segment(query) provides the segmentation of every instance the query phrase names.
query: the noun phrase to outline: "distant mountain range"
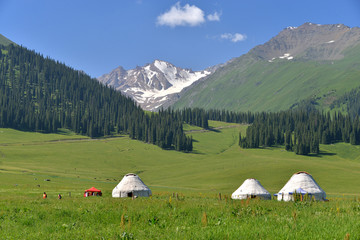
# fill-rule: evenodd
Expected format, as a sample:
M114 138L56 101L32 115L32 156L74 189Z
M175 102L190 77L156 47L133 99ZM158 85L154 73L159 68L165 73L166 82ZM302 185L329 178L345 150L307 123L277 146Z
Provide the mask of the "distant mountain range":
M199 81L186 91L173 106L174 108L193 107L224 109L239 111L277 111L292 108L308 100L321 109L327 108L333 101L346 92L360 85L360 27L350 28L342 24L321 25L310 23L306 23L298 27L288 27L264 44L257 46L244 55L234 59L229 63L218 69L204 81Z
M129 70L119 67L111 72L98 78L101 83L112 87L131 97L145 110L155 111L162 107L166 108L170 106L176 109L187 107L199 107L207 109L224 109L238 111L278 111L296 107L306 103L310 103L320 109L328 109L336 99L347 99L342 96L348 92L360 86L360 27L351 28L341 24L331 24L325 25L306 23L298 27L287 27L267 42L252 49L246 54L222 64L200 71L194 71L177 67L170 63L158 60L144 66ZM14 42L0 34L0 45L8 45Z
M129 70L126 70L120 66L108 74L105 74L98 78L99 81L106 85L111 86L120 91L124 94L131 97L145 110L155 111L164 104L168 104L180 98L178 94L184 89L200 79L209 75L215 71L216 67L207 69L203 71L197 71L195 72L189 69L184 69L177 67L170 63L164 61L156 60L152 63L144 66Z
M323 109L328 107L335 100L348 91L360 85L360 28L350 28L342 24L331 24L325 25L306 23L298 27L288 27L264 44L255 47L247 53L224 64L198 72L179 68L169 63L157 60L150 64L127 71L120 67L100 77L99 81L113 87L131 97L141 105L143 109L154 111L160 108L171 106L175 108L192 107L223 109L239 111L275 111L289 109L297 106L305 101L309 101Z

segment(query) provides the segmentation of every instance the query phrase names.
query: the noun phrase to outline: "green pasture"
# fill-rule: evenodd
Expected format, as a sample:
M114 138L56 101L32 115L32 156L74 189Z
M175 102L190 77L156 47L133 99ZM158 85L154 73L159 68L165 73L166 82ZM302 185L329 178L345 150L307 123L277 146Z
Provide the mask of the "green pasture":
M113 188L126 173L132 172L138 174L153 191L185 192L190 191L209 193L221 193L230 195L246 178L256 178L272 193L276 193L285 184L292 174L298 171L306 171L312 174L321 187L326 191L329 196L352 196L360 194L359 176L360 172L360 147L342 143L331 145L320 145L321 153L316 156L299 156L291 152L287 152L281 147L262 149L242 149L238 147L238 139L239 131L244 132L247 126L210 121L211 129L206 131L197 128L189 129L188 135L192 135L194 142L194 153L184 153L171 150L162 150L157 146L130 139L126 136L103 139L91 139L67 133L61 134L47 134L23 132L10 129L0 129L0 178L2 185L0 191L5 192L29 191L35 194L45 191L55 191L70 192L81 195L84 189L93 186L102 188L105 194L110 194Z
M216 196L197 194L182 194L174 197L170 194L158 192L151 198L125 199L115 199L108 196L100 197L64 197L61 201L52 196L47 199L42 199L27 195L15 198L6 196L0 202L0 221L1 239L357 239L360 234L360 202L356 199L335 199L329 202L279 202L275 200L267 201L252 200L248 201L233 200L226 198L219 200Z
M66 129L60 129L58 134L47 134L31 132L24 132L6 128L7 129L1 128L0 129L0 145L14 144L18 143L19 144L34 144L55 141L81 139L86 139L87 137L86 136L78 135Z
M90 139L64 131L60 134L47 134L24 132L8 129L0 129L0 225L1 239L206 239L345 239L357 239L360 235L360 188L359 184L360 162L360 147L348 144L320 145L321 153L316 156L298 156L279 147L264 149L242 149L238 147L239 130L244 134L247 126L210 121L210 131L190 126L183 127L194 140L194 153L184 153L171 150L162 150L156 146L130 139L126 136L98 139ZM257 178L265 188L273 194L280 190L294 172L308 171L328 195L329 202L305 203L289 203L273 201L236 201L230 199L230 194L248 178ZM153 192L152 198L124 199L112 199L111 192L125 174L132 172L138 174ZM84 190L93 186L102 190L103 197L83 197ZM41 199L44 191L48 193L48 199ZM57 199L59 192L63 197L62 201Z

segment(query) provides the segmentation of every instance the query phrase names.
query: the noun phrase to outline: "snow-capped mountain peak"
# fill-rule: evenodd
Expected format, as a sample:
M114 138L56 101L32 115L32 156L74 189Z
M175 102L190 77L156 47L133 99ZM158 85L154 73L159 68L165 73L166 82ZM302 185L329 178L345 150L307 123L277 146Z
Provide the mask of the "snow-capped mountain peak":
M148 110L155 111L163 104L171 99L171 96L178 93L198 80L211 74L211 71L199 71L195 72L189 69L185 69L179 68L170 63L156 59L153 63L127 71L120 67L114 70L110 73L99 77L98 80L103 83L113 87L131 97L141 105L143 109Z

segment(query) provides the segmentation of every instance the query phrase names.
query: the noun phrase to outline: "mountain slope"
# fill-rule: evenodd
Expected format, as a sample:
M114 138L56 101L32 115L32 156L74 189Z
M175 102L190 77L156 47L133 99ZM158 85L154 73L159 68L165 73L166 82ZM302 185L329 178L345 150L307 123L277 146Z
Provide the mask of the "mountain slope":
M0 127L29 131L52 132L57 132L60 127L70 129L76 133L96 137L107 136L116 133L128 134L131 138L154 144L167 149L175 149L181 151L191 151L192 147L191 138L185 136L182 127L182 121L168 111L150 115L145 113L134 101L115 90L107 87L87 75L48 58L19 46L13 44L6 46L0 45Z
M340 24L332 25L322 25L307 23L297 28L291 27L285 29L265 44L255 47L246 54L236 59L218 70L204 81L200 82L186 93L172 106L176 108L190 107L221 108L238 111L275 111L287 109L306 99L315 99L323 108L327 106L338 96L351 89L360 85L358 80L360 75L360 28L350 28Z
M0 33L0 45L4 45L5 46L10 44L14 44L14 42L13 42L2 35Z
M114 90L107 88L94 79L83 73L75 70L48 58L19 46L13 45L4 46L0 45L0 86L0 126L29 131L56 132L58 128L68 128L77 133L94 137L108 135L117 127L122 129L121 125L117 125L121 118L127 117L128 114L139 115L144 113L135 103Z
M110 73L102 76L97 79L105 85L111 86L134 99L143 109L153 111L157 110L162 105L177 97L177 93L181 92L185 88L189 86L196 81L210 74L212 70L206 71L201 71L195 72L191 70L178 68L170 63L163 61L155 60L153 63L127 71L121 67L116 68Z

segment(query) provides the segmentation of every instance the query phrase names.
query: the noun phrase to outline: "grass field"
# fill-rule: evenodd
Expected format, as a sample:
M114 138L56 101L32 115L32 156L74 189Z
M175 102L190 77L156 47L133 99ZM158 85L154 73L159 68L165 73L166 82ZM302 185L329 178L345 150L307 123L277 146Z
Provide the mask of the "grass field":
M360 202L355 199L349 200L337 199L329 202L299 203L255 200L247 201L232 200L228 199L218 200L216 196L195 194L180 195L179 200L163 193L159 192L151 198L127 199L115 199L108 197L65 197L60 201L51 196L45 200L26 195L15 199L7 197L0 202L1 239L357 239L360 235Z
M321 145L321 155L310 157L298 156L281 148L259 149L242 149L238 147L238 132L245 132L246 126L216 122L209 122L213 130L207 131L191 126L183 127L194 140L194 153L185 153L162 150L156 146L129 139L125 136L105 139L91 139L64 131L60 134L46 134L21 132L10 129L0 129L0 231L6 235L0 239L34 239L38 238L59 239L118 239L122 238L151 239L217 239L221 238L280 239L296 239L301 237L305 239L329 239L343 239L348 232L351 237L360 236L360 205L358 199L360 195L360 148L349 144ZM326 203L286 203L274 201L264 202L252 201L248 202L232 201L228 197L248 178L257 178L267 190L274 194L281 189L294 172L305 171L309 172L326 192L330 201ZM131 200L111 198L111 192L124 175L130 172L137 173L153 192L153 198ZM93 186L100 189L104 192L102 198L82 198L83 191ZM48 192L48 200L41 199L43 191ZM65 196L61 201L57 200L58 192ZM173 193L178 193L181 198L171 197ZM222 194L222 201L218 200L218 193Z
M109 194L114 186L127 173L132 172L137 174L155 191L194 191L230 194L247 178L257 178L267 190L273 193L277 192L296 171L306 171L312 174L321 187L331 196L348 195L357 195L360 191L360 187L358 178L360 171L360 147L348 144L340 143L333 145L321 145L321 154L317 156L298 156L291 152L286 152L281 148L259 149L242 149L237 146L239 130L245 132L246 126L214 122L209 122L213 130L206 131L196 128L187 127L194 140L194 153L184 153L167 150L162 150L156 146L129 139L125 136L106 139L91 139L66 132L62 134L46 134L23 132L10 129L0 129L0 178L3 185L0 191L16 191L15 184L23 191L23 186L27 189L32 188L34 192L51 191L60 187L66 191L81 194L83 189L95 185L102 188ZM51 179L46 183L43 179Z

